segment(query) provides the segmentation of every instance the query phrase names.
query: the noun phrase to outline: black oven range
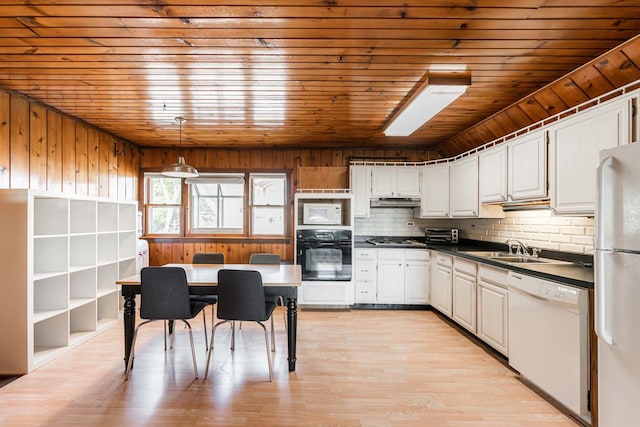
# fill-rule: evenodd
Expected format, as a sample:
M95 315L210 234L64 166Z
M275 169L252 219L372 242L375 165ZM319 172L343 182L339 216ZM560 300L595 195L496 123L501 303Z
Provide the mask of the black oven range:
M337 229L306 229L296 231L296 261L301 267L303 281L350 281L352 277L352 258L353 238L351 230Z

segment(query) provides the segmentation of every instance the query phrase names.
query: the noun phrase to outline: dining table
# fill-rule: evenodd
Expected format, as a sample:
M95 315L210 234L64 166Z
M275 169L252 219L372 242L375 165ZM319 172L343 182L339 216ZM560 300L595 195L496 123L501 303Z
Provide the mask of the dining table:
M284 264L167 264L164 266L180 267L185 270L190 294L201 295L211 294L217 287L218 277L218 272L223 269L244 270L258 271L261 275L264 286L275 290L286 298L287 314L287 336L289 372L295 371L296 363L297 317L297 291L301 283L301 265ZM136 307L135 297L140 294L140 273L115 281L121 288L121 293L124 299L123 312L125 367L131 355L131 348L135 329Z

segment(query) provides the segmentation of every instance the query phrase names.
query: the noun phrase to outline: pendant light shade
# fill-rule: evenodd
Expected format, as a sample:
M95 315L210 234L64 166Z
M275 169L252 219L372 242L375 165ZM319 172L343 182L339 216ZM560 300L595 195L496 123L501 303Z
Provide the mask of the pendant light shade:
M179 152L178 161L169 165L164 168L161 173L165 176L179 178L192 178L198 176L198 171L194 167L189 165L185 163L185 159L182 155L181 146L181 131L182 123L187 120L183 117L176 117L175 119L179 124L180 128L179 133L180 137L179 142Z

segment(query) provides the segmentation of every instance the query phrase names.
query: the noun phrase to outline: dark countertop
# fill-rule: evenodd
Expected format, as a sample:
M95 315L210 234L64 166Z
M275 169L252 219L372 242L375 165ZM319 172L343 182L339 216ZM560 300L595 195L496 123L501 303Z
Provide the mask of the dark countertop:
M502 244L462 239L458 245L429 245L425 248L413 246L404 246L382 247L367 243L357 238L353 246L357 249L429 249L471 260L472 261L545 279L559 282L582 288L594 289L594 272L591 256L566 253L544 250L539 255L544 258L549 258L571 262L569 264L531 263L515 265L469 254L464 251L474 251L493 250L497 251L506 250L506 246Z

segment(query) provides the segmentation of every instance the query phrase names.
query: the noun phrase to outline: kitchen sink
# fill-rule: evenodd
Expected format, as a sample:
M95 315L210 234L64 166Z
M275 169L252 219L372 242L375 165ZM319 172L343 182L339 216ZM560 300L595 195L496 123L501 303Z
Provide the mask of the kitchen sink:
M529 256L525 256L511 253L507 251L462 251L467 254L478 257L511 264L530 264L528 263L537 264L570 264L569 262L546 258L536 258Z

